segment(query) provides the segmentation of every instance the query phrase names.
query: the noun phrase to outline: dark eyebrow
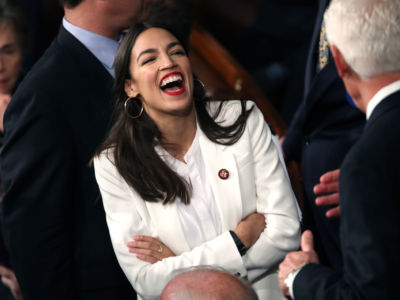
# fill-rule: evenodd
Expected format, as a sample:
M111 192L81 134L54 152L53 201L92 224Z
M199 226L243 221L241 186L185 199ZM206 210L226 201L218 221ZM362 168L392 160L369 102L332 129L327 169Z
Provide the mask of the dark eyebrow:
M153 53L157 52L157 50L153 48L148 48L150 49L147 49L143 51L139 54L137 58L137 62L138 62L140 57L145 54L149 53Z
M178 42L172 42L167 45L167 50L169 50L175 46L180 45L180 43Z
M148 49L147 49L143 51L139 54L137 58L137 62L138 62L140 57L145 54L152 53L154 53L158 51L154 48L150 48ZM180 45L180 43L178 42L172 42L168 44L166 48L167 50L167 51L174 47L178 45Z

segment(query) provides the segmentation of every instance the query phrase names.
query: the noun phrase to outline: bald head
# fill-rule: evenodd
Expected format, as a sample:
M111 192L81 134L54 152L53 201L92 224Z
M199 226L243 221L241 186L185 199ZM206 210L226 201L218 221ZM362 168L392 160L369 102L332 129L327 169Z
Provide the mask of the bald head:
M191 270L178 275L167 284L161 296L161 300L210 300L249 300L258 299L255 293L252 289L237 278L230 274L219 270L209 269L199 269L197 270Z

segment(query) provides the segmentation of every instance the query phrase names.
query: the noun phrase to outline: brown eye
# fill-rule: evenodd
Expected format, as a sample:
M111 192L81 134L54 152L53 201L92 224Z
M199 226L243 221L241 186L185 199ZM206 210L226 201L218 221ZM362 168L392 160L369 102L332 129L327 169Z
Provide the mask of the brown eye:
M186 53L182 50L175 50L177 51L173 51L172 54L173 55L186 55Z
M148 64L149 63L155 60L155 58L154 57L150 57L145 59L144 59L141 64L142 65Z

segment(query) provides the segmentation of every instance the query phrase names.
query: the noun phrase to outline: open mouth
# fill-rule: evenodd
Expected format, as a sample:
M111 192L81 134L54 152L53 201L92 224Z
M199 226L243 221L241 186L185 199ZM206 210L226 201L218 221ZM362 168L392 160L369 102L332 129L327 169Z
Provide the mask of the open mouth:
M163 92L169 95L173 96L182 94L185 90L185 85L183 79L183 75L179 72L173 72L168 74L163 77L160 83L160 87Z

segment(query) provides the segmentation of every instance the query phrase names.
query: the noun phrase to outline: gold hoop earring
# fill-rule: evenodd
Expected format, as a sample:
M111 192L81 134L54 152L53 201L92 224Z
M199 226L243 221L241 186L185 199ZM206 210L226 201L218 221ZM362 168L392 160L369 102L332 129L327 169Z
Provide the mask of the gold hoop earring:
M206 89L204 84L201 80L196 77L194 77L194 80L193 80L195 84L194 88L194 92L199 98L199 100L203 100L205 98L206 94ZM197 82L197 86L196 84Z
M195 77L194 80L195 81L196 81L201 85L202 89L206 90L205 89L205 85L199 78Z
M141 105L141 109L139 113L135 116L131 115L129 112L128 107L128 103L131 99L139 101L136 97L130 98L132 97L129 97L125 100L124 104L124 108L125 112L129 118L133 119L137 119L138 118L142 115L143 111L143 104Z

